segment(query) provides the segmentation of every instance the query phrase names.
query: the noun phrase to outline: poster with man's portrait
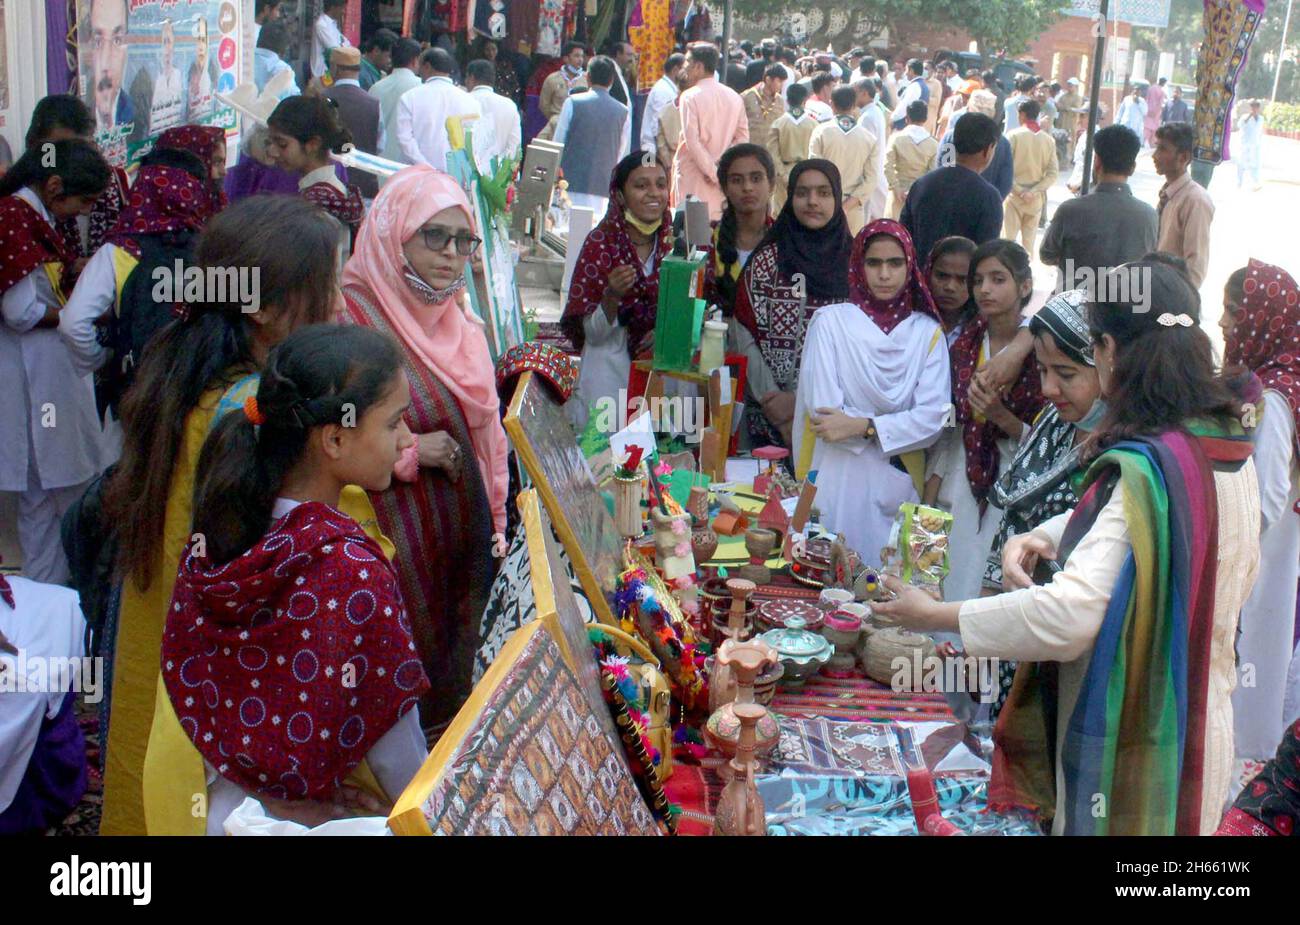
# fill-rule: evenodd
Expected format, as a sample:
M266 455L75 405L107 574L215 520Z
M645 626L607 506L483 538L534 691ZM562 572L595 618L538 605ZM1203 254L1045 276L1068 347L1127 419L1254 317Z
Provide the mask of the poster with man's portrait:
M150 150L156 137L169 128L185 124L214 125L230 129L237 125L235 111L218 103L215 94L232 91L238 82L239 4L233 0L78 0L78 91L95 118L95 140L112 164L129 167Z

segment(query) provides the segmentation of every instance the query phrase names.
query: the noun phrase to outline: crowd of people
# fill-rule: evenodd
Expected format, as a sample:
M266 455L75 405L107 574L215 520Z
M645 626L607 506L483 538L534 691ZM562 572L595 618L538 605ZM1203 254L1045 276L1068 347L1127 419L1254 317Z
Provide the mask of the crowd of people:
M574 403L584 408L627 388L632 362L652 350L662 260L684 244L680 216L689 200L705 202L714 226L705 253L705 297L728 323L728 350L747 359L741 446L787 446L795 473L816 472L821 523L874 562L902 503L926 501L954 514L943 600L889 580L895 598L876 611L1002 669L989 711L998 724L992 806L1036 807L1063 834L1288 833L1300 813L1288 759L1299 739L1300 683L1293 659L1300 560L1300 286L1283 268L1251 261L1222 293L1226 354L1218 361L1200 322L1214 204L1190 176L1192 130L1175 118L1147 137L1165 183L1155 209L1128 188L1145 136L1120 119L1092 135L1094 187L1052 214L1038 255L1061 274L1055 293L1031 315L1032 257L1047 198L1086 124L1077 85L1023 77L1009 96L992 73L957 73L956 59L877 61L858 49L843 58L763 42L724 56L716 43L691 43L670 55L642 106L630 88L630 45L611 41L594 58L574 42L543 76L511 63L506 81L483 42L462 68L447 49L379 35L351 50L338 29L343 4L326 2L305 91L286 94L228 172L222 132L188 124L163 133L130 182L93 145L91 112L75 97L47 96L32 115L26 151L0 181L0 384L25 399L0 410L0 489L17 494L23 576L0 580L0 647L71 656L89 643L105 661L103 834L213 834L250 794L278 817L307 823L386 811L469 694L485 604L507 542L508 446L487 338L464 293L482 277L474 209L447 169L449 116L476 114L495 158L516 160L524 136L517 95L537 88L536 133L565 144L561 167L573 204L596 214L578 254L560 325L581 363ZM0 765L0 832L40 830L58 819L84 787L86 758L69 698L48 697L23 718L19 761ZM351 143L410 165L366 190L329 157ZM157 295L153 283L176 267L230 280L256 270L256 296L233 284ZM1234 759L1267 760L1283 749L1231 810ZM259 21L258 52L282 47L277 23ZM278 70L261 54L263 86Z

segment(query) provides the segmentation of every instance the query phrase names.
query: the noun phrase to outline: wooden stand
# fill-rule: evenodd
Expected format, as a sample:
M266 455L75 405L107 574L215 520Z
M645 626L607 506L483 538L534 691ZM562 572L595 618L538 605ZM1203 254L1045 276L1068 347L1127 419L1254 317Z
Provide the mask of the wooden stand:
M707 425L701 434L699 453L699 471L709 476L712 481L721 482L726 480L726 461L730 443L733 413L737 394L737 382L731 378L730 393L723 403L721 371L715 370L708 375L692 370L655 370L651 361L638 359L633 365L635 370L647 376L643 396L647 405L664 398L664 382L668 379L691 383L707 391Z

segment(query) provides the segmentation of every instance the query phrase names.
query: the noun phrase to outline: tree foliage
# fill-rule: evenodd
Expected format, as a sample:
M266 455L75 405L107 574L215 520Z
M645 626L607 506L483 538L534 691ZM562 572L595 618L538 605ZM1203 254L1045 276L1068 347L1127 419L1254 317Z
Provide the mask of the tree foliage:
M818 26L809 37L809 45L823 47L828 41L837 45L864 44L889 30L890 44L895 47L908 44L909 35L923 29L951 29L969 34L984 54L1020 54L1060 17L1060 11L1068 6L1068 0L803 0L746 0L741 11L748 20L766 16L772 32L781 32L790 15L797 13L808 15Z

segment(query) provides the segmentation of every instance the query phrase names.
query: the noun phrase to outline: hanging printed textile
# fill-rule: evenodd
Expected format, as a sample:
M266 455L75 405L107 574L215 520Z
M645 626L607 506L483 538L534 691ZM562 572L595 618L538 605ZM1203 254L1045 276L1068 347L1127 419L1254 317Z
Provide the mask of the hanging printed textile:
M471 0L469 17L473 32L498 40L506 38L509 14L509 0Z
M239 15L237 5L221 0L195 0L182 6L171 0L133 0L129 3L77 0L78 26L78 74L76 92L91 109L95 119L95 142L113 166L130 166L151 149L154 138L170 127L193 123L230 129L236 126L236 113L231 107L219 105L215 94L232 92L239 81Z
M1195 109L1196 146L1193 157L1206 163L1217 164L1228 155L1231 109L1235 96L1235 86L1262 15L1264 0L1204 0L1203 22L1205 34L1197 65L1197 97Z
M672 52L674 36L670 20L671 0L639 0L630 17L628 31L629 41L639 56L638 73L638 91L648 92L663 73L663 63Z
M565 7L565 0L541 0L538 18L538 40L536 52L543 55L556 56L560 55L564 39Z

